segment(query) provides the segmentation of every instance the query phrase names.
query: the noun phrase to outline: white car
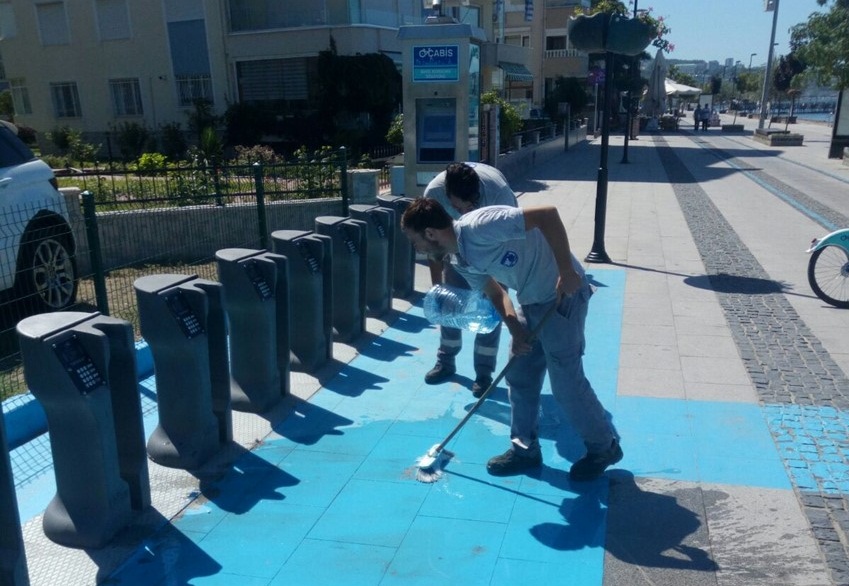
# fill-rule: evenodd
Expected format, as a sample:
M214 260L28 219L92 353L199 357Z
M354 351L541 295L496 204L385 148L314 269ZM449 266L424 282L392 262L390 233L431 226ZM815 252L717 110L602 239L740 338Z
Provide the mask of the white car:
M64 309L75 302L77 290L77 272L74 256L76 247L65 198L57 189L57 183L52 169L42 161L18 138L16 126L0 120L0 216L0 290L4 298L23 303L28 313Z

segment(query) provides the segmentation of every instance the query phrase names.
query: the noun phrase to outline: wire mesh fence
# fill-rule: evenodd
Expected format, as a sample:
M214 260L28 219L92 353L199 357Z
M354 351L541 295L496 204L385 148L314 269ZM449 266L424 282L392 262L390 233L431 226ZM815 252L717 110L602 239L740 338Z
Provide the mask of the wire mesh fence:
M271 233L281 229L313 230L315 217L322 215L347 215L347 164L343 150L321 160L289 163L148 169L119 172L95 169L77 173L67 182L77 187L67 191L61 205L0 209L0 282L6 286L0 298L0 399L6 399L27 391L17 345L16 324L23 318L47 311L96 311L129 321L140 339L134 282L144 275L178 273L217 281L215 253L224 248L271 249Z

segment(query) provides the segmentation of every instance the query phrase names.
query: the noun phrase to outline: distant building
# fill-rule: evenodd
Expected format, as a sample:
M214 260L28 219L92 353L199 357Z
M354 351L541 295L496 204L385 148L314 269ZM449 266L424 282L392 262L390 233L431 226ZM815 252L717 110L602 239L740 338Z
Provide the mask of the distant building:
M164 0L154 3L125 0L94 0L90 2L0 0L0 48L18 122L43 132L63 125L80 131L92 142L102 141L104 135L122 122L133 122L155 130L168 123L184 123L195 99L207 99L219 115L233 102L259 103L282 113L309 107L318 53L329 48L332 36L339 55L383 53L403 67L397 28L423 22L427 13L420 0L302 0L296 3L279 0ZM586 76L588 56L570 47L565 29L576 7L589 7L589 0L450 0L443 3L445 13L484 29L488 43L483 52L482 90L501 89L509 99L540 106L557 76Z

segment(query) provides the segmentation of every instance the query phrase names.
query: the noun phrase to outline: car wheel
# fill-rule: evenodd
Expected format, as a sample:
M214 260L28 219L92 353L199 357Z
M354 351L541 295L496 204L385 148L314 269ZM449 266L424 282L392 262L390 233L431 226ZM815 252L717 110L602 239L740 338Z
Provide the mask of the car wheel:
M23 266L19 277L22 281L22 292L28 299L26 304L37 312L49 311L65 309L75 302L77 290L77 274L75 261L70 252L70 234L65 230L55 227L40 231L39 237L26 243L22 251Z

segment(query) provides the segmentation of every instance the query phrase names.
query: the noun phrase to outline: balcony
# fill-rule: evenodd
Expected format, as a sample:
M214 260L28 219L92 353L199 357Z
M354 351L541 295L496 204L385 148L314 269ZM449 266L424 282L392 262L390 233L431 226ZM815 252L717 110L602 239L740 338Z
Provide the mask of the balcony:
M567 58L578 58L586 56L585 52L573 48L571 49L564 49L546 50L544 53L544 59Z

